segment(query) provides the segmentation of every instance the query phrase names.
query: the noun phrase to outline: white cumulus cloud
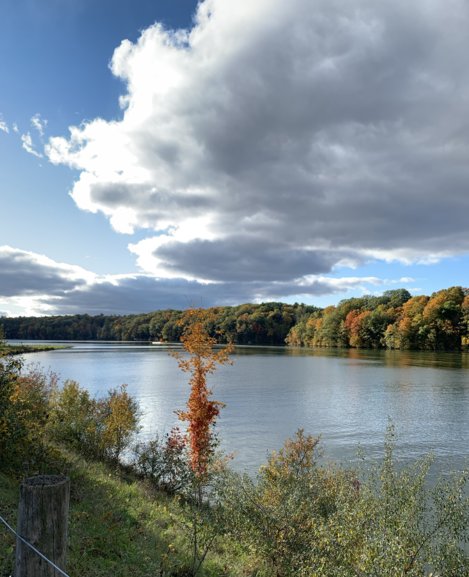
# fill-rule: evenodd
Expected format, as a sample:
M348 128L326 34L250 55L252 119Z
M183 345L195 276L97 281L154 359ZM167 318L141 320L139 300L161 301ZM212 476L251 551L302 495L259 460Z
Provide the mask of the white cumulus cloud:
M70 135L50 138L46 151L51 163L70 165L81 173L70 194L81 209L105 214L117 232L131 233L139 228L151 230L148 238L130 246L143 270L160 278L219 283L277 283L301 288L311 277L322 278L341 263L359 264L370 259L430 262L455 253L468 252L469 174L469 5L466 1L394 0L289 0L206 0L200 4L191 30L170 31L157 24L146 29L136 43L124 40L114 53L110 69L126 86L121 98L122 118L110 122L99 118L70 128Z

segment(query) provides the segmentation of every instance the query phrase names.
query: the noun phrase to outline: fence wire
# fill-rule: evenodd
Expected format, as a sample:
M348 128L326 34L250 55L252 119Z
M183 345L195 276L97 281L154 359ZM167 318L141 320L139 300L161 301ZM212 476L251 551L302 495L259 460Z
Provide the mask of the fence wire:
M16 532L0 514L0 521L13 535L28 547L41 558L45 561L64 577L71 577L66 573L52 561L46 557L46 556L30 543Z

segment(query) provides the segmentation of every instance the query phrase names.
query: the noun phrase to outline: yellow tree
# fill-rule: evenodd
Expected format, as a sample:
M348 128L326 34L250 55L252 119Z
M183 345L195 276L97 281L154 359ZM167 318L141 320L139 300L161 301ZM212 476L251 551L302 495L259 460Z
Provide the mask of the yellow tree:
M101 442L103 452L109 458L117 464L121 455L124 450L128 445L133 435L138 429L138 403L127 393L127 385L122 385L117 389L111 389L108 394L108 397L102 400L99 407L103 415L101 415L103 428Z

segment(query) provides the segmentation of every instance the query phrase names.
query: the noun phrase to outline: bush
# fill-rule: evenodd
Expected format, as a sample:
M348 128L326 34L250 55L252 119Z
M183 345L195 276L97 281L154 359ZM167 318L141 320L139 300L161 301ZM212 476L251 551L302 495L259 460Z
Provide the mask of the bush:
M138 443L134 448L134 452L135 456L133 466L138 474L150 480L159 488L170 493L175 493L185 488L190 481L191 473L189 461L185 441L179 429L176 427L162 439L158 436L151 440L146 442Z
M51 397L57 385L57 376L52 373L44 373L36 367L30 367L26 373L22 373L22 360L7 358L1 358L0 363L0 466L7 468L23 468L33 469L39 465L45 450L45 426L48 419Z
M429 566L438 575L449 577L461 577L469 575L469 559L460 545L469 541L469 497L465 489L469 476L467 471L440 479L432 488L427 480L433 458L424 458L404 467L398 468L394 455L394 429L390 427L386 435L384 459L380 465L367 467L362 475L364 480L355 514L349 518L350 529L356 536L356 546L360 553L353 560L352 567L363 575L376 574L392 577L397 574L415 577L424 575Z
M138 404L127 392L126 385L122 385L116 389L111 389L106 397L98 401L98 421L100 425L100 435L99 439L102 455L107 459L116 463L118 462L122 454L129 446L134 434L138 431L138 415L139 411Z
M293 439L289 439L280 451L271 454L266 465L261 467L256 481L247 476L233 475L226 487L224 498L228 530L263 560L266 567L266 574L280 576L299 575L312 559L321 559L321 563L331 565L332 552L326 538L328 520L335 514L340 493L354 496L357 481L350 472L322 468L317 465L319 440L299 430Z
M13 395L16 388L21 368L21 362L10 358L0 358L0 468L7 465L15 453L15 446L18 439L23 437L25 433L23 426L18 417L16 407L13 399Z
M53 400L49 423L49 429L52 437L89 457L96 457L99 453L99 426L97 401L91 398L88 391L81 389L77 382L68 379L61 390L56 391Z
M129 445L133 435L138 429L138 406L135 400L127 393L125 385L109 391L107 396L101 399L95 399L91 398L88 391L81 389L75 381L66 381L62 390L56 392L53 401L49 424L49 429L53 437L60 442L64 442L88 457L118 462L123 452Z
M258 575L334 577L348 577L354 575L365 577L425 576L430 569L446 577L461 577L469 575L469 560L460 545L469 539L469 500L463 491L468 478L466 473L428 489L427 477L431 461L427 459L399 469L394 460L393 432L390 427L386 439L383 463L365 469L360 481L358 472L322 467L317 464L317 440L299 431L293 440L288 440L281 451L271 455L266 466L261 469L256 481L233 474L223 490L226 529L262 562Z

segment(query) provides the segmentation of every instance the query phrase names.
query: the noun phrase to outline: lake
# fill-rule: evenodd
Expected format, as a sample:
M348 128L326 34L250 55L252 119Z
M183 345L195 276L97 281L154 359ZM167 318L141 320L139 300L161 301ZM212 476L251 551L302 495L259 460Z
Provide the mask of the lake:
M216 399L225 402L217 427L224 449L235 454L233 466L253 473L265 459L269 450L281 448L284 440L300 427L314 435L321 435L326 459L344 462L355 461L358 445L371 459L382 455L384 433L391 418L397 430L397 456L402 462L432 452L436 459L435 472L460 469L469 462L469 355L465 353L432 353L391 351L311 350L270 347L237 347L232 357L233 365L220 367L210 381ZM184 407L189 391L187 374L181 373L166 346L154 346L144 343L73 342L70 349L24 355L26 361L37 363L59 374L62 379L74 379L96 396L104 395L108 389L127 383L129 392L139 401L142 413L142 437L147 438L157 432L165 432L178 423L174 411Z

